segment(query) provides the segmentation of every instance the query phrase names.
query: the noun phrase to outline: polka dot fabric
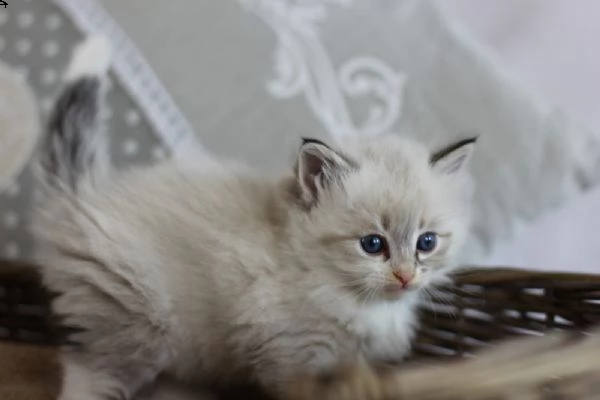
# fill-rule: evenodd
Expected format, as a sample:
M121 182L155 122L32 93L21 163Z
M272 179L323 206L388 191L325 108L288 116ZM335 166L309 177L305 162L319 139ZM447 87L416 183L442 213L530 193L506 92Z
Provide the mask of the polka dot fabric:
M82 35L63 12L50 1L17 0L9 2L8 8L0 7L0 60L14 68L23 76L34 91L38 100L42 120L46 117L60 88L62 72L69 60L73 46L82 39ZM118 167L151 163L166 157L166 150L161 146L141 112L131 98L113 77L111 81L108 97L110 131L112 135L112 155L114 164ZM28 229L29 217L33 201L37 194L29 166L20 175L10 187L0 194L0 258L29 258L35 247Z

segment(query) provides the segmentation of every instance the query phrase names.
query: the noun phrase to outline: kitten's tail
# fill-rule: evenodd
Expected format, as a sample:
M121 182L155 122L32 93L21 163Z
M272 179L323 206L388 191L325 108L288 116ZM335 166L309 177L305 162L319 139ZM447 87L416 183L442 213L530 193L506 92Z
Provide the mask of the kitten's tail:
M106 134L104 127L104 97L106 78L110 64L110 49L107 41L101 37L91 37L78 45L75 49L69 65L64 75L65 85L54 105L49 118L44 139L42 143L38 160L38 175L47 188L76 193L81 184L94 183L98 178L107 175L110 166Z

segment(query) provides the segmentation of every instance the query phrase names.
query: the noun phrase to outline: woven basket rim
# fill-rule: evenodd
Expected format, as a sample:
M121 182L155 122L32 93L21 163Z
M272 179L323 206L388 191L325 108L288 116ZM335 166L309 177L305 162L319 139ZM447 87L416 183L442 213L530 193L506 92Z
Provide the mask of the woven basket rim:
M479 284L492 283L506 283L517 280L525 281L530 280L534 281L541 279L545 281L568 282L577 282L586 281L590 283L600 283L600 274L577 272L540 270L527 268L500 266L492 266L470 265L460 268L452 275L459 283L464 284L475 283Z

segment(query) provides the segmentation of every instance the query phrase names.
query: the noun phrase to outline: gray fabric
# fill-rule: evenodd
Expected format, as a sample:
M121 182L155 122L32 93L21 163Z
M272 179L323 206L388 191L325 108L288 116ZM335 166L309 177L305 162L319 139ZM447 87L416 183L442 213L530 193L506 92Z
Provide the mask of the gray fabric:
M68 61L73 45L81 39L81 35L64 15L50 1L12 1L7 8L0 7L0 60L25 75L26 81L33 90L39 103L43 118L59 88L62 71ZM137 164L142 164L163 156L165 151L158 144L157 140L134 103L118 84L113 82L108 101L112 114L110 120L111 130L114 134L112 152L115 164L121 167ZM12 258L16 257L27 258L31 253L33 245L28 229L28 217L31 209L34 187L30 171L27 166L19 175L13 184L0 194L0 257Z
M434 146L474 132L481 135L480 146L474 157L473 169L478 187L471 243L463 260L477 262L493 243L509 237L518 222L532 220L597 182L599 149L596 137L560 112L522 90L500 67L496 61L440 14L435 2L428 0L299 0L179 0L175 3L155 0L102 0L103 4L134 40L192 123L204 145L212 152L234 156L262 167L282 167L289 163L299 136L312 136L331 142L333 136L343 141L343 132L333 132L321 113L342 101L341 110L349 112L349 119L342 124L340 112L325 115L350 132L366 120L369 108L378 104L372 93L361 94L361 81L367 89L379 89L381 95L399 102L400 116L383 129L417 137ZM59 72L67 61L68 50L80 35L50 2L13 2L7 10L0 9L0 60L28 72L28 80L41 100L42 109L49 104L58 83L43 83L48 68ZM124 123L127 110L136 107L118 85L109 97L113 108L114 154L117 165L148 161L156 142L143 120L133 128ZM16 228L0 228L0 242L12 256L15 243L23 247L21 253L27 255L30 244L24 227L31 198L30 176L26 170L15 186L0 197L0 211L17 211L23 220ZM316 90L316 105L307 101L306 84L287 98L278 98L268 90L268 82L290 70L303 72ZM340 73L353 62L364 63L366 58L390 69L396 80L393 89L369 68L363 68L353 86L342 87ZM128 139L136 139L140 150L131 156L122 153ZM27 18L19 16L26 11L33 12L35 22L24 28ZM24 38L31 41L27 54L19 54ZM57 14L63 23L57 28L49 14ZM275 58L278 48L292 58ZM356 96L342 89L356 89ZM330 80L322 78L331 72Z
M0 62L0 128L0 176L0 192L13 182L16 174L20 173L24 166L29 160L34 149L39 131L38 120L38 112L33 94L28 86L17 72L6 64Z
M142 0L102 0L104 4L139 46L197 130L202 142L211 151L235 156L265 167L282 166L289 162L289 155L300 134L328 140L328 131L311 110L302 93L284 100L274 98L267 90L267 83L274 73L274 54L281 37L274 27L311 26L310 10L323 13L315 33L297 35L301 46L318 37L336 70L356 55L374 57L407 76L402 114L389 130L417 137L432 145L445 143L462 136L479 133L481 140L472 165L478 187L471 244L464 253L464 261L480 261L492 244L510 238L515 226L532 220L597 182L599 149L597 137L566 115L528 93L497 64L496 60L440 13L437 3L427 0L368 1L314 0L293 1L289 0L180 0L173 2ZM346 100L356 120L364 119L366 104L346 95ZM309 11L291 22L281 16L294 7ZM277 11L263 19L251 9L258 4ZM302 54L294 63L305 61L312 55Z

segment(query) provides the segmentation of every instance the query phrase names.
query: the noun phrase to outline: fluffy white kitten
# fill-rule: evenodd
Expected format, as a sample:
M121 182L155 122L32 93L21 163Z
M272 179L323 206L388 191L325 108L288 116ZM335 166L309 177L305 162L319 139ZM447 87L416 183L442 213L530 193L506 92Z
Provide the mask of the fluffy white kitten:
M464 140L432 154L420 144L392 136L348 139L341 148L332 148L318 140L303 140L293 169L271 177L245 166L222 160L209 160L182 167L170 162L146 168L111 174L101 123L103 80L108 67L107 48L94 38L78 48L66 77L67 83L54 108L40 159L40 174L48 194L35 216L35 231L40 244L38 258L46 286L60 294L52 308L71 327L82 328L63 349L65 383L60 400L128 399L160 376L196 382L254 381L276 395L295 374L322 371L344 362L400 360L408 352L416 323L415 308L425 288L444 274L466 233L471 189L465 166L476 140Z

